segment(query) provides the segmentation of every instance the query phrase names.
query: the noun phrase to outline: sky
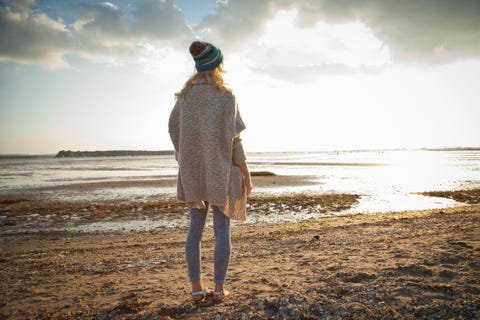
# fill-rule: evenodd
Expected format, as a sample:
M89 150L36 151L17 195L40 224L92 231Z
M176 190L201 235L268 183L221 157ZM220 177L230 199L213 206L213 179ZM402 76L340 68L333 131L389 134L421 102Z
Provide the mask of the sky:
M172 150L168 132L168 118L175 101L174 95L194 72L194 62L187 51L193 40L210 41L224 52L225 79L236 95L241 113L247 127L242 136L246 151L301 151L402 148L480 147L480 1L474 0L138 0L92 0L0 0L0 154L48 154L63 150Z

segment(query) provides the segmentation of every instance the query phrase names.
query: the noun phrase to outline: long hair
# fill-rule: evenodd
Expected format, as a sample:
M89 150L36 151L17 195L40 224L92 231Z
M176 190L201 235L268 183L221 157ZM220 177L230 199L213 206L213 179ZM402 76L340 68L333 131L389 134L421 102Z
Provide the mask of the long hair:
M194 85L199 82L205 82L208 84L213 85L221 92L232 92L232 90L227 87L223 79L222 74L226 72L223 68L223 62L218 66L212 70L194 73L186 82L183 88L180 92L175 93L176 99L184 99L186 95L192 87Z

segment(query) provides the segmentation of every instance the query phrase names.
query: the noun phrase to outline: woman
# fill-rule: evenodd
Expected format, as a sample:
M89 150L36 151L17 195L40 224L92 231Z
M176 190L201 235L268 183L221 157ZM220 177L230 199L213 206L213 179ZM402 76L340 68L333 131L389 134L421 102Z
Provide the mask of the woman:
M222 76L223 56L221 51L210 43L196 41L191 44L189 50L195 62L196 72L185 84L184 88L176 94L176 102L169 119L169 133L175 149L175 153L179 166L177 196L189 206L190 216L190 227L186 242L186 254L189 276L192 286L192 299L197 302L202 301L208 296L213 294L214 302L221 302L231 293L223 288L230 259L230 219L246 221L246 199L252 189L251 179L239 133L245 129L232 91L225 86ZM215 240L214 259L214 277L215 287L213 292L205 288L202 281L200 269L201 257L201 240L208 210L212 206Z

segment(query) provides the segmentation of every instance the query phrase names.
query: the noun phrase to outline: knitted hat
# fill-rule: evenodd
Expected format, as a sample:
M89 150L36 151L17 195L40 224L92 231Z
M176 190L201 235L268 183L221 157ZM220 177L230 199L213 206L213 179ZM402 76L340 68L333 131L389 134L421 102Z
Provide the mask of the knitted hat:
M211 44L206 42L194 41L190 46L189 50L195 62L195 67L198 72L206 71L215 69L223 60L223 55L220 49Z

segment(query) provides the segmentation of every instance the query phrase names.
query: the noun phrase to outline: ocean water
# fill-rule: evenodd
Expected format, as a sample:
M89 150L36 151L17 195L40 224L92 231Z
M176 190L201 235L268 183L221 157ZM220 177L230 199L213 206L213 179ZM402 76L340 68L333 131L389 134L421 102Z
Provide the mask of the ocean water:
M360 203L345 213L366 212L383 212L446 207L456 205L453 200L421 196L414 193L424 191L466 189L480 187L480 151L469 150L455 151L428 151L424 150L404 151L384 151L301 152L248 153L250 171L269 171L278 175L300 177L309 182L302 185L257 187L253 190L255 195L309 193L355 193L361 195ZM56 200L81 201L145 201L155 199L170 198L175 196L175 178L178 168L173 156L100 157L96 158L55 158L51 156L38 156L36 157L0 157L0 195L37 194ZM169 183L155 183L159 180L165 180ZM78 186L84 187L80 193Z

